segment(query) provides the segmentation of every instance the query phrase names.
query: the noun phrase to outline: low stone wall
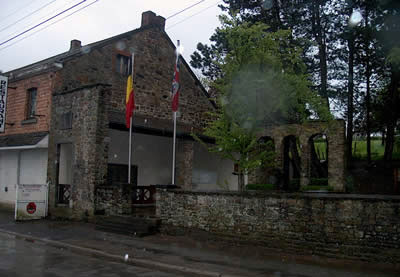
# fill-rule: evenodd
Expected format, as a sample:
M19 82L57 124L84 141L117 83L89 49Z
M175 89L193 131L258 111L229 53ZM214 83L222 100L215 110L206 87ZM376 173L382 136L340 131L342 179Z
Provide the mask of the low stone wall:
M96 189L95 209L97 213L103 213L106 215L112 215L131 214L132 210L131 205L132 201L131 200L131 195L128 184L119 184L121 185L99 186Z
M195 192L159 189L157 193L157 216L162 219L162 230L166 232L179 228L187 231L202 230L222 238L235 239L269 247L282 249L286 251L307 254L313 254L337 258L355 259L368 261L400 263L400 197L396 196L389 197L380 196L338 194L263 194L252 192L241 193L225 192Z

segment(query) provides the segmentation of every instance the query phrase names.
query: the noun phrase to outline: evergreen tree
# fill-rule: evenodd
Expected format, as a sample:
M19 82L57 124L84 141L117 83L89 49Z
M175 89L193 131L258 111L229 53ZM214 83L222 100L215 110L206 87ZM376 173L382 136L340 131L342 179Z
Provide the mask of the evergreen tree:
M251 24L246 22L242 23L238 17L231 14L230 18L222 16L222 26L219 31L225 36L227 45L231 51L224 56L222 63L218 65L223 76L215 80L213 86L219 91L219 110L213 114L214 118L206 128L205 134L216 139L216 145L208 146L209 150L218 154L225 158L229 158L235 161L239 168L239 189L243 188L244 174L272 160L271 151L267 151L265 147L260 148L257 142L256 135L259 130L267 125L287 123L300 123L310 118L330 119L330 114L322 98L309 89L309 82L305 73L305 66L301 58L301 48L288 46L288 39L291 35L290 31L280 30L271 33L270 27L262 23Z

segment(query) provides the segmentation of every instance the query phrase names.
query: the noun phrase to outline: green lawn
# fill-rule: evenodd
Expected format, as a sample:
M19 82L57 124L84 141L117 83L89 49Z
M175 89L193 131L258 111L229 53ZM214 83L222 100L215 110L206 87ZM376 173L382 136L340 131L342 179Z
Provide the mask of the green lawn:
M353 143L353 158L363 160L367 158L366 140L354 140ZM376 139L371 139L371 156L372 160L380 160L383 158L385 146L381 144L381 139L380 138ZM326 154L325 152L326 146L325 142L317 141L315 144L316 152L320 154L324 158ZM400 139L398 138L395 144L393 155L393 159L400 160Z

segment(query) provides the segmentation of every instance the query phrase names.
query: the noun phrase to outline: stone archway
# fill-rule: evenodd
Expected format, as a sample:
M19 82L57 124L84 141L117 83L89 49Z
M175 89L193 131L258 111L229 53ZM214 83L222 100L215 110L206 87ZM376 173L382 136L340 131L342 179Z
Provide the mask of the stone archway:
M309 149L309 160L310 158L309 167L309 177L312 179L326 179L327 181L328 175L329 153L329 147L328 140L326 134L319 133L311 136L308 141Z
M328 154L326 158L327 163L326 167L328 172L323 176L327 175L328 183L336 192L340 192L344 191L345 177L345 122L342 120L335 120L328 122L316 121L312 121L301 124L291 124L267 127L259 134L259 138L267 136L272 138L275 142L276 162L276 170L281 172L283 188L292 180L299 175L300 186L304 186L309 185L311 176L312 162L311 158L312 152L316 149L310 149L310 138L316 138L317 135L325 136L326 145ZM298 159L293 157L296 156L295 149L298 149ZM301 161L294 163L296 159ZM292 146L296 143L297 147ZM294 168L297 172L293 172ZM295 154L290 154L292 152Z

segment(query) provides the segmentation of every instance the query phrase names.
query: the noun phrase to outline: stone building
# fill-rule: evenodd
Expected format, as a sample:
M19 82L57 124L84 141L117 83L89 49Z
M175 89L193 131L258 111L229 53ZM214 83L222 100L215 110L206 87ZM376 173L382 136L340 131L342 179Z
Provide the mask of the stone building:
M82 219L94 215L96 211L108 214L132 213L132 205L139 193L144 203L149 196L149 185L167 185L171 183L172 169L172 136L173 126L171 106L171 87L175 58L175 46L164 30L165 19L150 11L142 13L141 28L84 46L77 40L72 40L69 51L23 68L6 73L10 78L10 86L16 86L18 94L10 93L7 107L9 115L7 122L15 121L15 125L7 127L6 137L24 132L46 135L45 163L39 165L47 177L40 181L49 183L49 213L53 216ZM236 178L232 173L233 165L231 161L221 160L206 151L190 137L191 132L200 133L207 120L205 112L215 109L207 93L186 62L182 59L180 74L181 83L180 100L177 124L176 185L186 189L236 189ZM134 82L136 107L133 122L132 165L132 185L127 185L129 132L125 125L125 106L126 82L132 53L134 53ZM32 87L37 89L36 111L33 118L19 118L23 112L14 102L26 107L22 100ZM0 178L5 178L3 173Z

